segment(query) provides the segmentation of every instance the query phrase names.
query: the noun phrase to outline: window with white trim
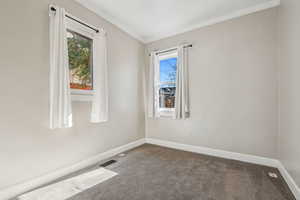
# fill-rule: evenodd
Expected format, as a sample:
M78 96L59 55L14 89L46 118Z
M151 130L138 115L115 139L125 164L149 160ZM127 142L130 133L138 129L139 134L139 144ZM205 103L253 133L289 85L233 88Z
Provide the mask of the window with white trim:
M158 69L156 69L155 79L156 81L156 103L158 111L159 112L161 116L172 116L175 110L175 102L176 84L177 62L177 51L172 51L172 52L161 54L158 55Z
M90 101L92 98L94 92L93 87L93 45L94 31L82 25L71 20L67 20L67 36L68 48L70 79L70 86L71 90L72 100L79 101Z

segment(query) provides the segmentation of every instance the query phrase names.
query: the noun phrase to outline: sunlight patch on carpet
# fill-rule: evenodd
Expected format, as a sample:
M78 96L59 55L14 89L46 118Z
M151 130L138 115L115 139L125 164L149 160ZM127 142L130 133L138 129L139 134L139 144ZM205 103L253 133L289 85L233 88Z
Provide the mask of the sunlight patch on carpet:
M22 195L17 198L20 200L62 200L67 199L94 186L111 178L118 174L114 172L103 168L99 168L99 169L88 172L69 179L64 180L60 182L56 183L50 185L30 192Z

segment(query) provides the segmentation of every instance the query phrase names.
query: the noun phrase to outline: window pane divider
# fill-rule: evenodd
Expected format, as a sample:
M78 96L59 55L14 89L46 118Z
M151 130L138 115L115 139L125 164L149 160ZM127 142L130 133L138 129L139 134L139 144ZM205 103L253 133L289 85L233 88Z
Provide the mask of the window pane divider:
M176 84L176 82L159 82L159 85L170 84Z

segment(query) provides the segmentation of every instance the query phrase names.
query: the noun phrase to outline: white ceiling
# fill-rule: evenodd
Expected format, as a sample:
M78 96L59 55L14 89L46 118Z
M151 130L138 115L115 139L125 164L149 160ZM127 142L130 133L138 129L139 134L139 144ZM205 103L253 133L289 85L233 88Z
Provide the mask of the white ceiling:
M280 4L280 0L76 0L84 6L92 10L112 23L116 25L134 37L146 43L197 28L244 15L261 10L276 6Z

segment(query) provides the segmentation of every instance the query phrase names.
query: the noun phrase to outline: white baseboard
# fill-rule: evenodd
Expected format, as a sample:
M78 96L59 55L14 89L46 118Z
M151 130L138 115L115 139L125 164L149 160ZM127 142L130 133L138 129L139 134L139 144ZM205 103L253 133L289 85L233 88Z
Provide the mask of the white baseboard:
M23 183L15 185L6 189L0 191L0 200L5 200L16 196L50 182L56 179L71 173L92 165L123 152L134 148L147 143L181 150L208 155L246 162L268 166L278 168L297 200L300 200L300 190L298 186L282 164L282 163L275 159L267 158L263 157L220 150L204 147L190 145L161 140L149 138L145 138L136 141L113 149L97 155L73 165L56 171Z
M228 151L220 150L204 147L190 145L177 143L168 141L160 140L158 139L146 138L146 143L157 145L170 148L187 151L197 153L214 156L219 157L246 162L256 164L273 167L277 168L280 172L290 188L297 200L300 200L300 192L299 188L293 179L289 174L281 162L275 159L257 156L246 154L237 153Z
M279 162L279 166L277 167L279 170L281 174L287 183L289 187L293 193L297 200L300 200L300 189L294 180L288 172L281 162Z
M93 165L103 160L107 159L120 153L134 148L139 146L145 143L145 139L141 139L130 143L113 149L99 154L95 156L89 158L73 165L53 172L40 177L38 177L29 181L12 186L6 189L0 191L0 200L5 200L19 195L23 193L31 190L40 186L48 183L61 177L89 166Z
M245 154L238 153L227 151L215 149L204 147L191 145L183 144L161 140L149 138L146 138L146 143L153 144L166 147L182 150L197 153L209 155L229 159L242 161L250 163L258 164L273 167L277 167L279 162L278 160L274 159L257 156Z

